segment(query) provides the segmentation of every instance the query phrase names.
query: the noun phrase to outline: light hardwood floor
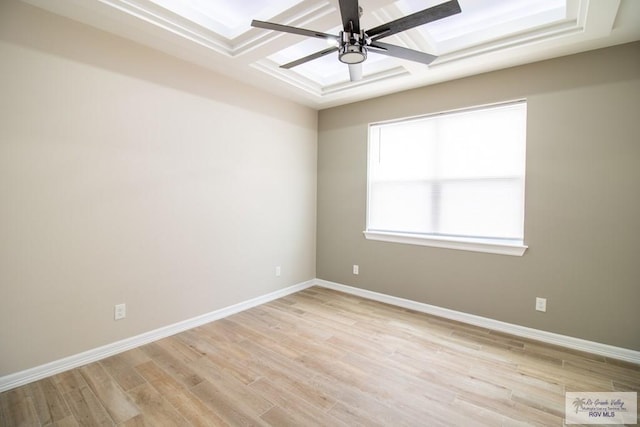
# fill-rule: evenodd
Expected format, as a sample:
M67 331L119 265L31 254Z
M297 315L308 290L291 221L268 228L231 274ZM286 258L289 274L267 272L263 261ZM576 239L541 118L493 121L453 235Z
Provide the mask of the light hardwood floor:
M81 425L168 426L270 425L275 426L474 426L563 425L565 391L640 391L640 366L526 340L325 289L315 287L226 318L97 362L0 394L0 426L44 425L71 426Z

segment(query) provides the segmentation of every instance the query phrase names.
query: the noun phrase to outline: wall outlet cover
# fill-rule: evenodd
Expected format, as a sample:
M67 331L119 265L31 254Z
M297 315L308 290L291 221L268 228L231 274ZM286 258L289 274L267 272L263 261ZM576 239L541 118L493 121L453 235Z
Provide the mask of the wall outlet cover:
M114 306L114 320L120 320L125 318L126 316L126 304L118 304Z

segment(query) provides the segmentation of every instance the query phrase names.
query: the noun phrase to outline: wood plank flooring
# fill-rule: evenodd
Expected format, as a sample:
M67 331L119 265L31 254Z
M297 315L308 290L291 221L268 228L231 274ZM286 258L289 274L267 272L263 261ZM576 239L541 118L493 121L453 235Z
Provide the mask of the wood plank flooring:
M536 342L415 312L318 287L314 287L298 293L115 356L0 394L0 426L234 426L238 425L277 426L514 426L524 425L559 426L563 425L565 391L640 391L640 366Z

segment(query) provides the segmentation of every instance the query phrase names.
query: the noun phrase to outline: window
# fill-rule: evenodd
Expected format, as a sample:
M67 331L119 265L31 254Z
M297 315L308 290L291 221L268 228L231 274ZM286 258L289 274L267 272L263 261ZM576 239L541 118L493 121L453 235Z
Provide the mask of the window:
M369 125L369 144L367 226L365 236L370 239L522 256L526 247L523 243L526 122L526 101L431 115L423 117Z

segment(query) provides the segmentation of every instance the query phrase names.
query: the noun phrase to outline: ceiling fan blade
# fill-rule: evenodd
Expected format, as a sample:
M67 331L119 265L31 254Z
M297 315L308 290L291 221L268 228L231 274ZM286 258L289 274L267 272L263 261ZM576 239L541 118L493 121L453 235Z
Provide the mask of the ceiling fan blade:
M427 65L437 58L437 56L432 55L422 52L386 43L375 41L369 46L369 50L377 53L390 56L413 61L422 63Z
M344 31L348 32L359 33L360 31L360 16L359 9L358 0L339 0L340 12L341 14Z
M326 39L338 40L340 38L338 36L320 32L316 31L299 28L280 24L273 23L262 21L254 20L251 22L251 26L261 28L277 31L291 33L306 36L319 38Z
M451 0L430 8L423 10L376 27L367 31L367 35L373 40L375 40L395 34L415 27L460 13L461 9L457 0Z
M304 57L286 64L281 65L280 68L290 69L291 68L321 57L338 50L338 47L331 47L329 48Z
M362 63L357 63L359 64L350 64L348 65L349 69L350 81L354 82L362 80L363 73L362 64Z

